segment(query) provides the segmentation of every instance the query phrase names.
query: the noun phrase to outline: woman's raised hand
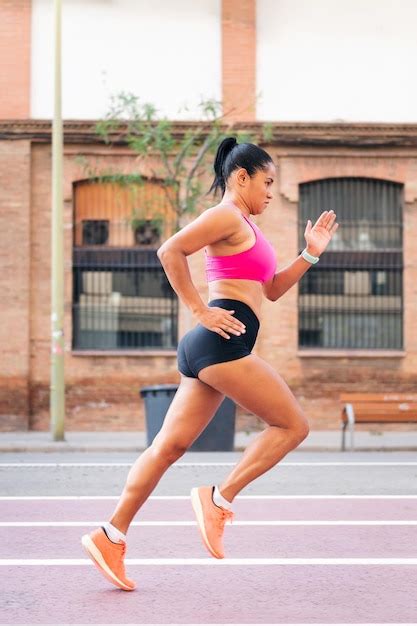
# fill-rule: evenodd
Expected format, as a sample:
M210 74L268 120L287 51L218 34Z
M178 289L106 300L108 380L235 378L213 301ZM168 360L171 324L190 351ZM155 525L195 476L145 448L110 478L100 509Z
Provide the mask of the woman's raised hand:
M326 248L334 233L337 229L339 225L335 220L336 219L336 215L333 210L328 211L324 211L317 220L313 227L310 222L312 221L308 220L304 234L307 245L308 252L315 256L319 256Z
M206 307L197 316L199 322L208 329L219 334L225 338L230 339L230 336L226 333L229 332L238 335L246 331L246 326L231 314L235 310L226 310L220 307Z

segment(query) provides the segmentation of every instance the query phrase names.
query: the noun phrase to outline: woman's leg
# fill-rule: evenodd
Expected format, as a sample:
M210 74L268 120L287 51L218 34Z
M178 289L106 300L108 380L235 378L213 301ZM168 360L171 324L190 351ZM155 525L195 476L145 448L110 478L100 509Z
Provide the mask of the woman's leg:
M133 518L138 510L146 500L170 465L182 456L208 424L223 400L224 395L198 379L181 376L181 381L178 389L170 405L162 427L150 446L144 451L131 468L127 477L126 483L113 515L109 521L125 535Z
M199 379L211 386L266 422L269 426L262 431L246 449L241 459L219 487L220 492L231 503L235 496L248 484L274 466L290 451L299 445L308 436L309 428L307 418L288 386L279 374L266 362L256 355L252 354L237 360L211 365L199 371Z

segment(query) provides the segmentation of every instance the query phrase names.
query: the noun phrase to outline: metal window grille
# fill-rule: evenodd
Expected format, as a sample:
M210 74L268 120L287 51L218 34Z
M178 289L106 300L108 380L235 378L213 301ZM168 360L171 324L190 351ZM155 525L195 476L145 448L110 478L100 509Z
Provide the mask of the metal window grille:
M155 188L136 189L134 199L123 189L114 184L84 181L75 185L73 265L73 349L86 350L176 349L178 334L178 298L169 282L158 258L156 252L163 239L169 236L173 220L161 196L157 194ZM152 221L152 197L153 193L156 206L165 211L162 232ZM131 220L132 205L138 206L145 202L148 210L140 224Z
M323 211L333 209L336 213L339 227L318 263L312 266L299 281L298 304L298 325L299 347L361 349L403 349L403 220L402 216L403 196L403 186L397 183L374 179L350 177L319 180L300 185L298 236L299 253L305 248L304 230L308 219L314 223Z

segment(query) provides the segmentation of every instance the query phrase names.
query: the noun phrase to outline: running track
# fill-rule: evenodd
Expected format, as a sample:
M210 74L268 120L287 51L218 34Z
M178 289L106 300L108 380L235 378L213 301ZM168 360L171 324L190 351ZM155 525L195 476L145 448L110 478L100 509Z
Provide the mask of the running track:
M410 494L394 494L256 494L256 483L252 483L252 494L239 497L234 502L235 520L225 528L225 560L212 559L201 543L188 496L183 493L158 495L158 488L139 512L129 530L126 563L127 574L137 581L137 589L129 594L117 589L98 573L82 549L79 537L110 517L117 499L115 495L92 494L79 497L62 494L33 496L3 496L0 500L0 623L85 624L191 624L279 623L284 624L394 624L417 624L417 525L416 462L394 467L410 477ZM42 469L32 464L4 465L0 468L11 477ZM195 473L195 466L185 464L170 468L171 477L177 473ZM304 473L308 487L308 473L318 470L313 461L291 471ZM42 468L46 481L58 467L47 463ZM378 471L378 464L364 467L371 481ZM280 465L288 471L291 465L289 455ZM81 465L75 463L68 471L81 471ZM324 465L323 476L333 467ZM348 475L353 465L342 468ZM129 463L121 471L126 475Z

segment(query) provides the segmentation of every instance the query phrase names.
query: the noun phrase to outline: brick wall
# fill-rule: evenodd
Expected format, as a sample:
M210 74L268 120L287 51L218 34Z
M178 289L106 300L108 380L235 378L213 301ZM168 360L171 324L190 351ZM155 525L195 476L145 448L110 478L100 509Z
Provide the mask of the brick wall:
M280 268L290 263L297 255L297 191L299 182L319 176L350 175L355 172L396 180L405 183L404 225L404 300L405 356L389 357L342 355L305 357L297 353L297 285L275 303L264 300L261 326L254 352L269 363L287 383L307 414L312 428L337 428L339 424L339 394L344 391L410 391L415 390L417 381L417 327L414 320L417 303L417 258L413 233L417 232L417 203L413 189L417 156L402 157L400 150L395 158L378 151L370 161L369 155L336 157L327 148L317 148L314 154L292 156L290 148L269 147L278 165L278 178L274 201L256 221L276 247ZM5 141L0 144L0 183L4 192L0 198L3 242L1 246L2 278L1 330L0 429L28 428L39 430L49 429L50 329L50 270L51 146L47 144L31 144L27 141ZM70 145L64 149L65 323L66 430L128 430L144 428L144 404L139 395L140 386L159 383L178 383L180 378L176 366L176 354L142 355L80 355L71 353L72 253L73 213L72 184L85 176L74 158L86 147ZM133 158L119 148L113 153L91 145L87 150L96 164L133 172L137 166ZM207 302L208 292L204 271L204 256L201 251L188 257L192 278L203 300ZM263 422L238 407L238 428L258 428ZM184 306L180 306L179 337L197 322Z
M256 0L222 0L222 84L223 112L228 114L230 119L242 121L254 120L256 115Z
M31 311L30 290L31 250L30 179L30 141L0 141L0 282L1 295L0 306L0 344L1 348L0 361L0 413L2 417L1 425L4 430L27 428L29 411L30 357L30 317Z
M29 118L30 114L30 58L31 36L31 0L1 0L0 5L0 107L0 119L16 119Z

